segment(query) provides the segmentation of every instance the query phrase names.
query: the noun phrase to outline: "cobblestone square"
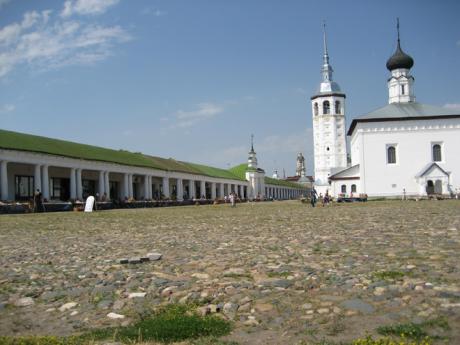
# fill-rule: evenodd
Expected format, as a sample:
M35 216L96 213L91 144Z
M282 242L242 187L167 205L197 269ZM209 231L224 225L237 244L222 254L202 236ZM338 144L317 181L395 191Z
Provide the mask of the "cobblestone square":
M369 334L377 336L377 327L410 322L418 323L443 319L450 327L433 327L429 331L435 343L460 344L460 203L456 200L446 201L379 201L312 208L298 201L240 204L235 208L226 205L104 211L88 214L75 212L0 216L0 335L52 334L63 335L133 322L146 312L163 303L195 303L208 312L215 312L234 321L234 330L225 339L244 344L313 344L326 341L332 344L351 341ZM141 257L153 252L162 253L162 259L134 264L120 264L119 259Z

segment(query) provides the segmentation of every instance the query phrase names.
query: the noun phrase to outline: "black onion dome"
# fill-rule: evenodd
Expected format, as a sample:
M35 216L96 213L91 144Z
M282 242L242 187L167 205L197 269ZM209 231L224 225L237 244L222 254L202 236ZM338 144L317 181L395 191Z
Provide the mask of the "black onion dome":
M409 69L414 65L414 61L412 57L403 52L400 46L399 39L398 42L397 48L395 52L388 60L386 64L387 69L390 71L401 68L408 69Z

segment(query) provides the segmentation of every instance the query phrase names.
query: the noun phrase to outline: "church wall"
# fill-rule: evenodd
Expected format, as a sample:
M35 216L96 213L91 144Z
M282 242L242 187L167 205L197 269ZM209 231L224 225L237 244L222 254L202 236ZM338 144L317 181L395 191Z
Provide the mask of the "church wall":
M360 169L362 191L370 196L401 196L404 188L407 195L419 195L424 192L424 188L417 183L415 176L421 172L429 164L433 162L432 155L432 143L442 143L442 161L436 163L442 168L451 173L450 182L453 190L460 187L460 147L459 143L460 131L460 118L446 119L363 123L357 125L354 135L355 141L361 156ZM387 164L387 145L396 145L396 164ZM361 143L358 136L362 136L362 143ZM444 195L449 192L443 190Z

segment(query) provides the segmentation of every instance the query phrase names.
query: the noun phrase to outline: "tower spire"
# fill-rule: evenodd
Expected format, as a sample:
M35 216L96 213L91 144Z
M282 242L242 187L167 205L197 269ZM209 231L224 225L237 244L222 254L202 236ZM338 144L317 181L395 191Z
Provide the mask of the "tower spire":
M254 152L253 143L254 136L255 135L251 134L251 152Z
M397 38L398 46L400 46L400 30L399 17L397 17Z
M323 47L324 53L323 57L324 61L324 64L328 64L329 63L329 59L327 47L327 42L326 27L326 23L324 19L323 21Z
M324 20L323 22L323 51L324 49L323 56L323 65L322 69L323 81L327 82L332 81L332 74L333 70L329 63L329 57L327 47L326 23Z

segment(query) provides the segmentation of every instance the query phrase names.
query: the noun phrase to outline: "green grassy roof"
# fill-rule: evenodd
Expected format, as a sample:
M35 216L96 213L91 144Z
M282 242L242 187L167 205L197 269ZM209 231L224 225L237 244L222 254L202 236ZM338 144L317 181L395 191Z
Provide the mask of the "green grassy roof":
M302 188L305 186L301 186L303 185L297 183L284 180L276 179L268 177L265 177L265 184L275 185L287 187L298 188Z
M299 187L303 188L303 186L297 183L283 180L276 179L268 177L265 177L264 180L266 184L281 186L288 187L299 188ZM235 175L241 178L245 178L245 174L248 170L246 162L236 166L229 169L229 171L233 173Z
M232 174L240 178L240 179L244 179L246 178L245 175L247 168L247 164L245 163L238 165L231 168L229 170Z
M178 161L171 158L168 159L164 158L135 153L123 150L116 150L62 140L4 130L0 130L0 148L41 153L88 160L108 162L132 166L151 168L166 171L172 171L203 175L213 177L224 178L238 180L246 180L227 170L197 164Z

